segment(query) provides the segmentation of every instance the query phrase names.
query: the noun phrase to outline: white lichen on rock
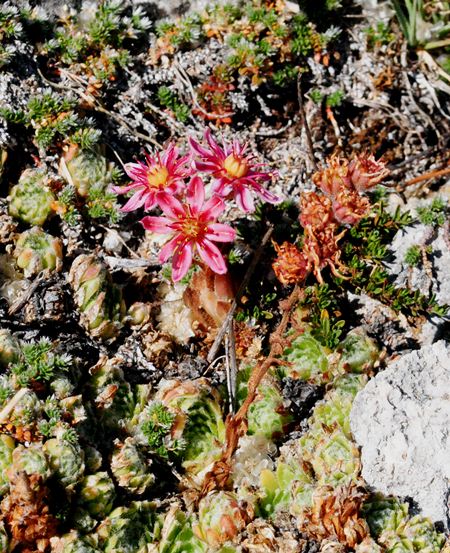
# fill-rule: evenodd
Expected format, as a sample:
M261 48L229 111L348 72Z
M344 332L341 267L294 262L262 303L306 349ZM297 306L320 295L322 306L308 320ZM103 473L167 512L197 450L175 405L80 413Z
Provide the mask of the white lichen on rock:
M351 428L354 438L361 447L362 475L367 483L383 493L413 498L423 514L436 522L441 521L447 528L449 524L449 507L448 503L450 471L450 436L448 430L450 426L450 347L443 340L403 356L370 381L356 397L351 414Z

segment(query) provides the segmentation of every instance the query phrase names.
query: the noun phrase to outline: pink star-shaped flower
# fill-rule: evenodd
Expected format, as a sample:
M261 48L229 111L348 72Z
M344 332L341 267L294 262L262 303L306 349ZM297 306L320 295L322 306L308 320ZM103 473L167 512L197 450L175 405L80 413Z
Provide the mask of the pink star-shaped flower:
M236 139L230 144L223 143L222 148L212 137L211 131L206 129L204 136L209 146L209 150L190 137L189 141L192 149L199 159L194 160L195 168L199 171L212 174L214 178L213 191L223 197L233 195L239 208L245 212L253 212L255 208L252 191L266 201L273 204L281 202L281 198L268 191L261 185L259 181L269 181L272 177L271 173L265 172L260 169L263 165L254 161L254 156L246 153L247 145L241 145Z
M144 206L145 210L149 210L155 207L158 203L158 197L160 193L165 192L172 194L179 193L185 186L183 179L191 175L193 170L188 166L190 155L179 157L177 147L171 142L164 153L155 155L145 154L146 162L129 163L124 166L127 174L133 181L130 185L122 187L114 187L113 190L118 194L123 194L135 189L135 193L121 209L121 211L128 212L132 211Z
M181 280L187 273L192 263L195 249L201 258L215 273L222 274L227 273L227 267L224 259L219 249L213 242L231 242L235 239L236 231L228 225L216 222L218 217L223 211L225 207L225 203L218 195L214 195L205 202L205 193L204 184L200 177L195 176L191 179L186 192L186 201L182 203L171 195L165 192L161 192L158 197L158 204L165 215L160 217L146 216L141 221L145 229L156 233L173 235L160 251L159 258L160 262L164 264L172 255L172 277L174 282Z

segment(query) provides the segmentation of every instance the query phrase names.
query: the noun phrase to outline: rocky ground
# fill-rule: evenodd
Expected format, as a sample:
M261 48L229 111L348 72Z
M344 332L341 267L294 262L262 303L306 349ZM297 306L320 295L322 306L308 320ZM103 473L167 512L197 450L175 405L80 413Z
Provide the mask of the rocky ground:
M417 2L417 15L408 19L408 2L331 0L316 3L252 0L243 3L83 1L60 3L15 0L0 6L0 551L78 553L329 552L448 552L449 510L449 271L450 121L449 3L441 0Z

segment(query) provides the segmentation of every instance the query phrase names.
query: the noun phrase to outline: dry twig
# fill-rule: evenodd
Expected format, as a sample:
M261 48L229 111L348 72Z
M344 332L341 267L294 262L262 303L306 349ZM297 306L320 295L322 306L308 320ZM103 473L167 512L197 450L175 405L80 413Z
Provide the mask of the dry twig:
M270 338L271 346L269 354L265 360L255 366L248 382L248 392L245 400L235 415L228 415L226 422L226 444L222 456L214 465L211 471L206 475L202 486L201 495L203 496L216 489L222 489L226 487L231 471L231 461L234 453L238 446L240 437L244 435L247 430L247 417L248 409L255 399L258 387L264 377L269 369L277 360L277 356L282 353L282 348L283 339L290 317L292 310L299 300L301 295L301 290L297 284L287 300L281 302L280 306L283 312L282 320Z
M239 301L247 286L261 256L264 248L270 239L273 231L273 226L270 226L266 232L257 251L255 253L237 293L221 326L207 357L208 363L212 363L222 342L232 320Z

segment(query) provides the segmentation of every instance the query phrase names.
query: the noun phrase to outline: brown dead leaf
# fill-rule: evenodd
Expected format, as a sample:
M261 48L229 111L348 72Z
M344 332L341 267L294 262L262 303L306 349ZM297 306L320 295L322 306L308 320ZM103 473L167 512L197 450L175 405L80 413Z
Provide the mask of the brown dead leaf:
M299 529L312 538L321 541L326 539L335 540L353 549L359 543L370 533L366 522L360 515L361 507L367 496L366 490L352 484L348 486L342 486L336 489L328 486L318 487L313 496L313 505L300 522Z

